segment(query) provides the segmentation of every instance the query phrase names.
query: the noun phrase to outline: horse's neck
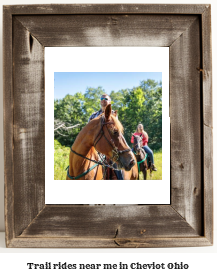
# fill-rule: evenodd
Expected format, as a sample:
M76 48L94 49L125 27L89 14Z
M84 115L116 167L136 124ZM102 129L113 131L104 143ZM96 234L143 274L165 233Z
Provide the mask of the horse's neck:
M93 164L94 163L89 160L84 158L85 157L91 159L93 160L97 160L98 156L96 151L94 147L93 147L91 143L90 134L87 133L86 129L83 129L79 134L76 139L72 147L73 150L84 157L82 157L77 155L72 152L70 154L70 171L72 176L76 176L82 173L88 169L91 163Z
M142 149L142 147L139 155L136 155L137 161L139 162L145 158L145 154Z

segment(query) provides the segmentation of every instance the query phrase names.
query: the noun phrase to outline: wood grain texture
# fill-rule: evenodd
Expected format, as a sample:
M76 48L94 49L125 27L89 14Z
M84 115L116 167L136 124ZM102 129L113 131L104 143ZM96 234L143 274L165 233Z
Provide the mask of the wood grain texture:
M21 236L24 237L33 236L42 237L46 235L48 237L56 237L60 236L64 237L105 238L129 238L164 237L179 237L186 235L190 237L199 235L189 225L170 205L160 206L153 205L151 206L95 206L61 206L47 205L40 214L27 229L25 229Z
M201 62L200 55L200 39L199 16L192 24L170 47L170 107L171 129L171 185L172 193L171 204L184 219L200 234L202 230L202 221L201 217L202 209L202 182L201 178L202 160L202 147L201 138L202 134L201 111L201 103L200 72L199 70Z
M205 168L204 175L204 226L204 234L208 240L212 243L213 243L213 131L210 127L204 126L204 146L205 144L204 151L204 170Z
M46 4L42 5L18 5L4 6L14 15L26 15L30 14L34 15L47 14L83 14L141 14L139 13L148 14L183 14L181 15L190 14L202 14L208 5L202 4L203 5L175 4L165 4L161 5L157 4L96 4Z
M20 237L12 240L8 247L13 248L77 248L79 245L79 248L140 248L158 248L181 247L192 247L207 246L211 246L210 242L204 237L200 237L190 238L186 237L182 238L172 238L174 237L166 238L153 238L139 239L135 238L119 239L109 238L109 239L83 238L47 238L35 238L37 237L25 238Z
M113 46L123 46L168 47L193 23L198 16L186 15L175 16L173 15L130 15L86 15L85 17L82 15L56 15L38 16L34 17L30 16L22 16L16 17L37 39L42 45L49 47L71 46L75 47L92 46L90 47L102 46L106 47Z
M14 184L13 177L14 166L13 153L13 93L12 82L13 78L12 53L12 17L10 13L5 9L3 11L4 20L3 25L3 73L4 109L4 167L5 201L5 211L6 215L5 219L6 241L6 246L14 236L14 210L13 193L14 189L13 184Z
M211 72L210 5L121 5L84 5L36 5L4 6L4 97L5 183L6 241L7 247L86 247L157 247L202 246L212 245L213 240L212 163L212 128ZM44 46L170 46L170 106L171 128L171 206L74 206L44 206L44 132Z
M213 243L213 130L212 132L213 124L213 117L212 110L213 112L212 93L212 58L211 25L211 7L212 6L208 5L202 15L202 65L203 87L202 93L203 99L203 133L203 143L204 183L204 221L205 235L209 241Z
M19 235L23 231L42 209L44 205L45 167L45 153L44 149L45 143L44 110L44 48L28 31L15 17L13 23L13 57L14 71L13 90L14 112L14 122L13 126L14 140L14 147L13 154L15 163L14 164L14 208L16 212L15 217L15 236Z
M203 48L202 55L202 69L201 69L203 76L203 108L204 118L203 116L204 125L206 125L212 128L213 126L213 122L212 109L213 105L212 100L212 52L211 45L212 47L211 36L211 6L207 6L206 9L202 15L202 50Z

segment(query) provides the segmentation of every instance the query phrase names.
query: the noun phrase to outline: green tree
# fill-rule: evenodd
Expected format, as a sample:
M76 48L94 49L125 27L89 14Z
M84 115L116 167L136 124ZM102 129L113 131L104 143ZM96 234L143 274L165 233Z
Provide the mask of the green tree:
M153 149L157 150L162 148L162 84L160 81L159 83L153 80L147 79L149 80L143 81L141 82L140 87L142 88L144 95L145 99L143 112L141 116L141 121L143 124L145 129L149 136L149 146Z
M135 129L138 124L139 119L143 109L143 104L145 100L144 97L143 92L141 88L135 88L128 92L125 96L124 102L124 106L119 109L119 118L122 123L124 127L125 138L129 144L132 134L135 130Z
M128 143L130 143L132 133L134 133L138 124L141 123L143 124L145 129L149 136L149 145L152 149L157 150L162 148L162 84L157 82L149 79L141 82L140 86L135 87L131 90L125 91L122 97L122 105L119 105L118 114L119 112L119 119L122 123L124 127L125 131L125 137ZM115 94L119 95L119 93L113 93L112 99L114 98Z
M112 109L115 110L119 111L119 109L124 108L125 104L125 98L129 92L129 90L127 89L123 90L121 90L117 92L113 91L112 91L110 95L111 99Z
M105 90L101 87L100 86L96 88L89 87L87 88L85 93L84 96L85 100L84 105L84 110L87 116L87 121L91 114L99 110L100 108L100 99L101 95L106 94Z
M117 91L119 92L112 91L110 95L112 100L112 110L118 110L118 117L124 127L126 141L130 144L132 133L135 132L136 128L139 123L143 124L145 129L149 136L149 146L154 150L162 149L162 86L161 82L157 82L154 80L149 79L141 82L140 85L131 89L124 89ZM96 88L88 87L86 90L85 94L77 93L74 95L66 95L63 99L54 101L54 114L55 120L65 124L65 126L73 126L73 129L65 129L60 132L57 130L55 133L55 137L62 145L69 146L73 143L76 137L85 124L86 125L91 114L99 110L100 108L100 96L106 93L104 89L100 86Z
M59 100L55 100L54 105L54 119L64 123L66 127L67 126L70 126L77 125L74 129L69 129L61 130L61 132L57 130L54 134L54 138L58 140L62 145L69 146L73 143L76 137L80 131L83 126L86 119L83 107L84 105L85 99L82 93L77 93L74 95L66 95L63 99Z

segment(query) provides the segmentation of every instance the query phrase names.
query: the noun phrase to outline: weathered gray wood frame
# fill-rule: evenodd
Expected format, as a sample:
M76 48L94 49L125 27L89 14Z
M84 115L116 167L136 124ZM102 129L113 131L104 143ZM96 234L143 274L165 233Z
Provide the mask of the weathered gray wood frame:
M204 246L213 244L213 204L212 121L212 92L211 35L211 5L151 5L145 4L89 5L82 4L78 5L48 5L4 6L4 139L5 161L5 203L6 247L147 247ZM45 205L44 198L45 180L45 159L44 144L45 140L44 95L44 50L46 46L153 46L170 47L170 95L171 143L171 205L99 206L57 205Z

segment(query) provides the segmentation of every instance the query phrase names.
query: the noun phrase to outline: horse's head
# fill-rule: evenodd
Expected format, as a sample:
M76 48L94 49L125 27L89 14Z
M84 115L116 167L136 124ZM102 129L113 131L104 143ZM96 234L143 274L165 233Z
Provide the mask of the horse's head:
M135 165L135 161L134 156L125 139L123 135L123 127L119 120L117 119L116 114L112 114L111 106L110 104L106 107L105 112L102 116L97 118L94 120L96 124L95 129L95 135L93 144L98 151L103 154L114 162L116 162L118 168L128 171Z
M136 154L139 155L141 154L142 148L142 134L141 136L132 134L134 138L133 147L135 151Z

